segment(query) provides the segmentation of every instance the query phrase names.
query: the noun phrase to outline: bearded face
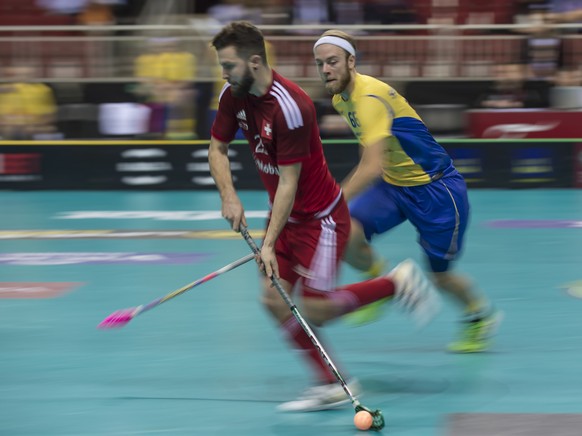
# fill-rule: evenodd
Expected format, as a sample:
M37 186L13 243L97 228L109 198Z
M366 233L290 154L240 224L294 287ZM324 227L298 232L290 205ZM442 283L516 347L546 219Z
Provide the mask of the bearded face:
M331 76L324 77L325 83L325 87L327 91L330 95L335 95L344 92L350 81L350 73L348 68L347 63L344 63L343 68L339 69L335 75Z
M248 94L251 88L255 81L255 79L252 74L250 69L247 64L244 74L237 82L229 82L231 85L231 91L233 95L237 98L242 98Z
M332 44L322 44L317 46L314 52L316 65L321 79L328 93L332 95L343 93L349 85L351 80L350 60L343 49Z
M248 94L255 82L255 79L248 64L248 59L239 56L235 47L233 46L228 46L217 51L218 61L222 68L222 76L231 86L231 91L234 96L238 98L243 98Z

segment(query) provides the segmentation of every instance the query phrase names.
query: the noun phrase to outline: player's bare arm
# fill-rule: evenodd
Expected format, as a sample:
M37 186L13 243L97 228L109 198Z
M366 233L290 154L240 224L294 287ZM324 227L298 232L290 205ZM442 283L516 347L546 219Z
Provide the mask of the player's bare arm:
M247 225L244 213L244 209L234 187L228 154L228 144L212 137L210 143L208 154L209 165L211 174L214 179L220 195L222 204L222 215L231 225L233 230L239 231L240 224Z
M293 207L294 202L301 170L301 163L296 163L291 165L283 165L279 166L279 181L272 208L270 221L263 243L261 251L261 256L264 266L266 275L270 278L273 274L279 279L279 272L274 249L276 240L287 222Z
M347 201L349 201L364 190L379 177L382 175L382 168L383 152L386 140L383 139L372 144L362 147L360 161L354 169L342 183L343 194Z

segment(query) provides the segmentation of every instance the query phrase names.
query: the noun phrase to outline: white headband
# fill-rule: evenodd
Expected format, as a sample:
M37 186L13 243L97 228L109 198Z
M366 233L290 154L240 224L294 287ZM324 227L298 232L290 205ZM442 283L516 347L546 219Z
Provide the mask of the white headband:
M315 43L313 48L314 52L319 45L326 44L331 44L339 47L345 50L352 55L355 56L356 53L354 47L346 40L342 38L334 36L324 36L319 39Z

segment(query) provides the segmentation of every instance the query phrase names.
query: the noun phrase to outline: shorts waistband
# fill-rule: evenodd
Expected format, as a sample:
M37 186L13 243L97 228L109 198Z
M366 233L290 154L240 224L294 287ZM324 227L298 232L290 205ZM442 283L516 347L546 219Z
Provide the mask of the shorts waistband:
M341 189L340 190L338 194L334 200L330 203L330 205L323 210L315 214L312 219L318 220L326 217L331 214L332 210L333 211L340 201L342 197L343 193ZM295 223L302 222L299 220L295 219L291 217L289 217L288 222Z
M451 165L447 168L441 171L437 172L430 176L431 182L434 182L439 180L443 178L444 177L450 176L458 173L458 172L455 167Z

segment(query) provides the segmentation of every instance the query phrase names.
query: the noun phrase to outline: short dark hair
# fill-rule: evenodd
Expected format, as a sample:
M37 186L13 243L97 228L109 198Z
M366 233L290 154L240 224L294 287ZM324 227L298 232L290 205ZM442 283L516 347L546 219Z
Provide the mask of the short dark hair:
M248 58L254 55L259 55L265 65L267 61L264 36L260 30L250 22L244 21L235 21L224 26L218 34L214 36L211 44L217 51L230 46L235 47L239 56L243 58Z

